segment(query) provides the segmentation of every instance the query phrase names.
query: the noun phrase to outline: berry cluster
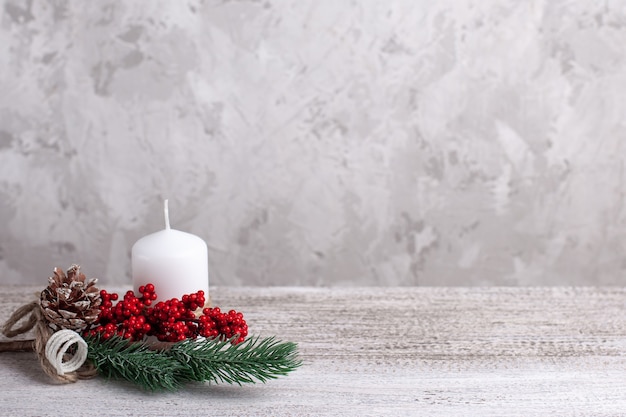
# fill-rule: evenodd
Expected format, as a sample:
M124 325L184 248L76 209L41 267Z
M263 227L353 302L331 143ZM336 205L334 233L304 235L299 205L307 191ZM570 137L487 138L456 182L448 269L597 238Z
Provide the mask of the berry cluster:
M133 291L126 292L123 299L118 302L114 305L113 302L118 300L118 294L114 293L109 293L105 290L100 290L101 300L100 312L94 327L87 333L92 335L99 334L106 340L115 334L133 340L139 340L152 331L152 326L146 319L143 313L157 296L151 283L146 287L141 287L142 296L140 298L136 297Z
M232 310L227 313L222 313L219 307L207 308L203 309L203 314L199 317L198 330L199 335L207 338L224 337L228 339L238 336L233 342L238 343L243 342L248 332L248 328L242 313Z
M158 340L166 342L176 342L188 339L194 339L199 336L211 338L233 339L233 343L240 343L246 339L248 328L242 314L233 310L223 314L218 307L212 308L204 308L201 315L197 316L194 311L205 304L205 298L203 290L193 294L183 295L181 299L174 298L166 301L161 301L152 306L157 297L154 285L148 284L139 288L140 298L132 291L128 291L120 301L113 305L119 298L117 294L101 290L101 311L94 325L85 334L92 336L99 335L106 340L115 335L134 341L140 340L147 336L155 336Z
M175 298L165 301L158 302L154 307L146 311L146 317L153 327L151 334L155 335L160 341L175 342L180 341L190 338L194 338L198 336L198 328L197 324L198 320L194 312L198 307L204 305L205 301L203 290L190 295L184 295L181 300Z

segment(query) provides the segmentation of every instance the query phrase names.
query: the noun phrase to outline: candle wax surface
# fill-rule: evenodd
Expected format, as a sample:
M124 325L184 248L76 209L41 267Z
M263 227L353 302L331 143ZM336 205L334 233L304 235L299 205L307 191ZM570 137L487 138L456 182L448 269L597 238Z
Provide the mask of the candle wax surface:
M192 234L172 229L166 229L140 238L132 247L132 272L134 289L137 293L139 287L148 283L154 284L158 298L157 301L163 301L173 298L180 298L185 294L195 293L199 290L204 290L207 301L209 296L208 257L206 243L200 238Z

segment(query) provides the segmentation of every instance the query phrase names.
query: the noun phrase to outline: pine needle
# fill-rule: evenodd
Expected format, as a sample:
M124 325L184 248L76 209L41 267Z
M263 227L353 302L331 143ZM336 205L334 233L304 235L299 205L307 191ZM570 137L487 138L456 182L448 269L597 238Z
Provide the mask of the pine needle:
M118 337L103 340L98 337L91 337L86 339L88 346L88 357L94 364L99 373L107 378L122 379L132 382L147 390L153 391L162 389L175 390L181 387L181 383L178 379L178 375L183 367L179 362L173 360L161 351L152 350L144 343L130 343L125 339Z
M169 349L159 350L152 350L144 343L130 343L124 339L116 337L106 340L95 337L85 339L89 345L89 357L102 375L109 378L124 379L150 391L161 390L175 390L190 382L228 383L240 385L246 383L262 382L282 376L297 369L301 364L297 354L297 344L290 342L281 342L272 337L263 339L252 337L236 345L227 340L212 339L198 340L188 340L173 344Z
M298 368L302 364L297 357L297 344L290 342L281 342L272 337L261 339L257 337L253 337L233 346L230 341L223 341L212 339L199 342L188 340L175 344L167 353L186 367L180 374L181 380L236 384L263 382L286 374Z

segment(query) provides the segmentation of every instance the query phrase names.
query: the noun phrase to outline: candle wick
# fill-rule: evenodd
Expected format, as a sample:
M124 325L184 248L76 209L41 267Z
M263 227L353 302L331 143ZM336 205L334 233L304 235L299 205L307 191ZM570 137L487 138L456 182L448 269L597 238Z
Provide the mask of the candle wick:
M166 229L170 229L169 214L168 203L168 199L165 199L164 202L164 209L165 227Z

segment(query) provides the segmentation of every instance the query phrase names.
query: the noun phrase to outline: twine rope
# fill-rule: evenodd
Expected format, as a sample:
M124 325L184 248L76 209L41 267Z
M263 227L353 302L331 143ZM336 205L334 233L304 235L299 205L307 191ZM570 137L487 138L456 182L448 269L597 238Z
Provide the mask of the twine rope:
M5 342L0 345L0 351L13 351L34 350L39 360L42 370L54 380L61 383L70 383L75 382L79 379L87 379L93 377L98 373L91 362L83 360L78 367L74 368L82 357L81 343L73 338L69 339L65 336L57 336L49 349L53 358L51 362L46 353L46 347L53 334L43 315L38 301L34 301L20 307L14 312L3 326L2 333L7 337L11 338L34 329L35 333L35 339L26 341L15 341ZM77 342L77 350L73 358L63 363L64 356L70 347ZM13 329L15 325L28 315L27 319L20 327ZM85 341L76 334L84 344L84 355L86 360L87 352L87 346Z
M46 344L45 349L45 355L48 360L56 370L58 375L61 375L78 370L87 359L88 346L82 337L75 331L67 329L62 329L52 334ZM63 362L64 356L68 354L69 348L76 344L76 351L68 362Z

